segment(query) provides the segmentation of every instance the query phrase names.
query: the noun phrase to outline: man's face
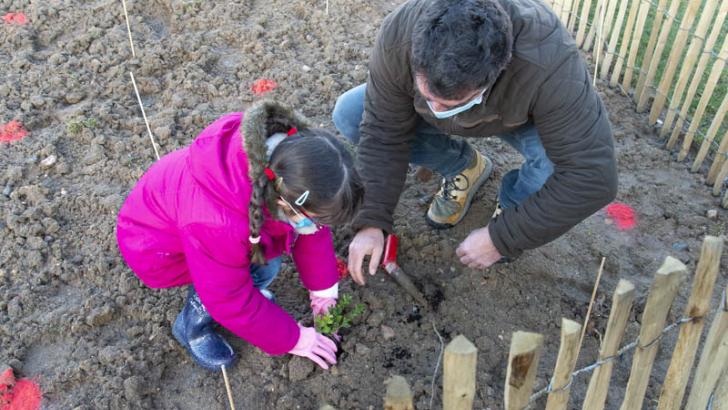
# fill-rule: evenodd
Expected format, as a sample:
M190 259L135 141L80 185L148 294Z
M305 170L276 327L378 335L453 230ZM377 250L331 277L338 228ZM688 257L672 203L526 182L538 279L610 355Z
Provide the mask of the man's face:
M481 89L475 90L466 94L464 98L456 100L449 100L440 98L430 93L429 89L427 88L426 79L423 75L416 75L416 84L421 95L430 102L432 109L439 112L443 111L447 111L467 103L482 94L485 90Z

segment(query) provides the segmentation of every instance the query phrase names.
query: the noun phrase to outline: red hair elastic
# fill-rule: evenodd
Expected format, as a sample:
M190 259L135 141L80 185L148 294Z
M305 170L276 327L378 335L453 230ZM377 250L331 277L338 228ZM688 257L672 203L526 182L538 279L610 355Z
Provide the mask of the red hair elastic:
M271 169L267 167L264 170L265 175L267 176L268 180L272 182L276 180L277 177L274 171Z
M291 127L287 133L287 136L291 136L297 133L298 133L298 129L296 127Z

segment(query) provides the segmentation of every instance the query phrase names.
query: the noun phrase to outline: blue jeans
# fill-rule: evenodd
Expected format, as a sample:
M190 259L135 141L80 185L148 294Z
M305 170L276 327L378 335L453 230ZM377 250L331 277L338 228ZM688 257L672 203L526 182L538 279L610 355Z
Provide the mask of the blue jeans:
M267 261L267 265L261 265L251 264L250 269L250 273L253 280L254 287L258 289L266 289L278 274L281 268L281 262L282 264L281 256Z
M524 155L525 161L520 169L510 171L502 178L499 200L503 208L518 205L531 195L540 189L553 172L553 165L547 156L536 129L532 123L527 123L521 127L497 136ZM463 140L456 140L421 119L415 131L415 138L412 143L410 162L437 172L447 178L455 176L469 166L474 153L469 144ZM354 144L358 144L360 135L359 127L363 116L366 84L362 84L344 93L338 98L332 115L334 124L340 132Z

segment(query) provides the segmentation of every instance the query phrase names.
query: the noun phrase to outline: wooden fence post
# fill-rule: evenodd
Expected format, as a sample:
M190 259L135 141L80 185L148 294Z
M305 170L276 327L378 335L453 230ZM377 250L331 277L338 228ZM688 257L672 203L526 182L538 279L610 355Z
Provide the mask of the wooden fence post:
M589 18L591 3L592 0L584 0L581 12L578 17L579 19L578 29L576 39L576 44L580 49L583 43L587 25L589 21Z
M519 331L513 334L510 347L506 380L505 393L504 401L506 410L522 410L528 405L536 375L538 365L543 345L543 336L539 334Z
M605 79L607 78L615 53L618 40L624 21L628 0L621 0L619 4L615 24L611 33L607 49L600 72L600 78Z
M677 293L679 284L686 271L685 265L675 258L668 256L657 272L649 292L645 308L642 317L638 346L634 354L631 371L624 399L621 406L621 410L642 409L642 404L662 332L671 305Z
M700 5L696 2L689 2L685 13L681 21L676 37L671 45L671 51L666 65L655 94L649 120L650 125L655 123L667 99L669 91L673 83L674 76L678 65L681 61L686 44ZM649 95L646 86L640 98L641 106L643 109L647 106L647 102ZM705 13L713 13L714 9L710 11L707 7L711 6L710 1L706 6ZM691 68L695 61L685 61ZM646 85L653 83L651 78ZM659 65L659 61L652 62Z
M640 0L630 0L632 1L623 36L616 63L610 79L610 86L615 87L618 85L624 63L627 57L627 52L631 37L635 20L640 4Z
M697 172L702 165L704 159L707 155L715 137L722 124L728 110L728 92L724 97L723 101L717 111L699 151L691 168L691 172ZM715 157L714 163L720 163L723 161L718 161L718 158L722 157L728 147L728 141L721 141ZM711 183L709 179L707 183ZM711 172L713 168L711 165Z
M572 4L574 0L563 0L562 8L560 14L560 18L564 26L567 26L569 21Z
M705 321L705 316L708 312L714 285L717 278L723 246L723 239L712 236L706 236L703 243L700 258L697 266L690 297L684 315L686 317L695 317L693 321L684 324L680 329L679 335L663 385L659 400L658 410L677 410L681 405L688 380L693 364Z
M711 393L714 389L719 377L726 367L728 363L728 288L727 286L722 295L720 308L713 320L708 334L706 338L699 362L693 380L692 387L685 410L705 410L707 406Z
M573 33L578 20L578 13L580 2L580 0L573 0L572 6L571 6L569 18L567 27L569 31L569 32Z
M640 3L637 19L631 40L630 51L626 66L625 73L622 83L623 88L628 93L632 86L632 78L634 71L637 56L640 46L641 39L643 34L646 20L649 13L650 4L646 2L642 2L641 0L634 0ZM672 0L676 2L679 0Z
M472 408L476 387L477 348L463 335L459 335L448 344L444 351L443 402L443 408L457 410L468 410Z
M637 97L641 95L645 84L648 70L649 67L656 50L655 46L660 32L660 27L663 21L667 4L667 0L660 0L658 5L656 6L655 15L652 24L652 28L642 63L642 69L639 75L635 91L635 96ZM669 18L673 18L671 15Z
M713 405L713 409L724 409L728 408L728 369L723 374L719 381L714 393Z
M624 280L620 280L616 288L612 301L612 305L604 337L599 355L599 361L603 360L616 354L624 334L629 316L635 297L635 287L631 282ZM610 361L595 369L590 381L583 403L582 410L600 410L604 407L614 363Z
M703 47L702 53L696 69L694 75L689 75L692 79L684 100L682 100L680 95L673 95L673 97L665 117L665 121L660 131L660 137L665 137L672 129L673 122L677 119L676 128L682 128L684 119L688 114L690 106L699 86L702 82L703 75L712 56L711 53L721 32L723 23L728 15L728 2L721 2L719 10L716 19L713 23L713 27L709 36ZM677 113L682 101L684 101L678 117Z
M385 381L386 389L386 395L384 401L384 410L414 410L413 401L413 396L409 386L405 378L401 376L395 375Z
M548 396L546 410L553 410L566 409L570 394L571 375L575 367L579 351L579 342L581 331L581 325L574 321L562 318L561 327L561 338L559 351L553 376L551 381L552 391Z
M685 137L682 150L678 158L682 160L689 150L692 140L715 88L719 80L725 65L725 59L728 58L728 37L726 37L722 46L718 60L716 60L712 68L708 79L705 85L701 99L691 121L691 125ZM667 149L672 149L677 141L682 129L675 127L667 144ZM692 103L692 101L685 101L686 105Z

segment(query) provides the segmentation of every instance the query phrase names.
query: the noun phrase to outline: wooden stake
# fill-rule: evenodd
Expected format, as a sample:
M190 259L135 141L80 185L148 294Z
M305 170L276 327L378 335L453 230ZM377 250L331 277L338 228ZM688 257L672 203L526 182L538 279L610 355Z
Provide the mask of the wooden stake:
M404 377L395 375L385 381L386 389L386 395L384 399L384 410L414 410L413 401L413 396L410 388L405 378Z
M598 28L597 43L595 47L595 64L593 78L593 87L596 87L596 83L599 63L599 59L602 51L602 45L605 20L605 16L606 14L605 10L609 4L602 2L600 9L599 27ZM612 3L616 3L616 0L613 0Z
M728 59L728 36L726 36L723 46L718 59L715 62L704 88L703 93L697 108L691 120L691 125L683 141L682 148L678 156L678 160L681 161L688 155L695 134L699 126L706 109L713 94L720 80L723 70L726 65L726 59ZM680 132L676 128L670 140L677 139L676 132Z
M560 18L564 26L567 26L569 21L570 15L570 11L574 0L564 0L563 4L562 5L562 9L560 14Z
M649 3L638 0L634 0L641 4L640 5L639 12L631 41L630 52L627 62L625 73L622 84L627 93L632 87L632 78L638 52L640 48L640 44L644 29L646 20L649 13L650 5ZM679 0L673 0L677 2Z
M581 333L579 341L579 349L581 348L585 335L591 312L596 296L603 270L606 259L604 256L601 261L597 276L595 282L587 312L585 318L584 324L581 330Z
M154 150L155 155L158 161L160 157L155 140L152 133L140 96L135 80L133 73L130 71L129 73L133 86L145 123L148 133L150 139Z
M612 305L603 341L600 349L599 360L604 360L616 354L624 334L629 316L635 297L635 287L630 281L620 280L616 288L612 301ZM584 398L582 410L602 410L605 404L614 363L612 360L596 368L590 380L585 398Z
M227 374L225 365L222 365L221 368L228 397L229 403L231 410L236 410L234 402L231 388Z
M326 8L325 13L328 17L329 13L329 0L326 0Z
M676 112L681 102L679 96L674 96L671 102L670 108L666 115L665 121L660 132L660 137L665 137L671 129L673 122L677 117L677 122L675 128L682 130L684 120L687 116L693 100L699 86L702 82L703 75L712 57L712 51L722 30L723 23L728 15L728 2L721 2L719 11L710 34L703 48L700 60L691 81L682 106L679 118Z
M571 6L569 18L567 27L569 32L572 33L574 32L575 26L577 24L578 16L578 11L580 3L581 0L573 0L573 2Z
M723 292L719 310L713 319L710 329L704 343L704 345L692 384L692 387L685 410L705 410L708 404L710 396L716 386L719 377L726 367L728 363L728 286Z
M618 8L618 12L614 28L611 33L607 51L600 73L600 78L606 79L613 61L614 55L623 24L627 8L627 4L629 0L621 0Z
M723 374L719 381L714 393L713 402L713 409L721 409L723 410L728 408L728 368L723 373Z
M539 334L519 331L513 334L511 342L508 362L505 391L505 410L522 410L528 405L535 378L543 344L543 336Z
M682 278L686 272L686 268L684 264L675 258L668 256L656 274L650 289L644 312L642 316L639 344L634 354L631 371L624 399L620 410L641 409L650 375L658 348L662 330L665 324L670 307L677 293L678 287Z
M728 162L724 159L720 170L715 177L715 178L712 194L715 196L719 196L721 192L725 180L728 175ZM724 155L719 152L717 155ZM728 133L724 137L728 137Z
M586 31L586 27L589 20L589 15L591 4L591 0L584 0L579 18L580 19L576 39L576 43L577 47L581 48L584 41Z
M636 99L642 94L646 80L647 75L651 62L656 51L656 43L661 30L660 29L660 25L662 24L667 4L667 0L660 0L656 7L655 14L652 24L652 28L643 59L641 65L643 69L640 73L635 90ZM677 0L672 2L677 3Z
M477 349L464 335L459 335L448 344L444 351L443 382L443 408L448 409L459 410L472 409L473 400L475 395L476 384Z
M699 6L698 2L688 2L687 10L682 18L679 29L675 38L671 45L671 51L656 93L653 102L652 109L650 115L650 125L655 124L667 98L671 86L674 85L673 79L678 65L681 61L689 35L691 29L696 18ZM641 96L642 108L646 107L649 94L645 89ZM694 65L694 61L690 62L686 61L685 64ZM648 79L649 81L646 86L651 85L653 79ZM706 10L703 12L710 12L712 15L712 11ZM638 102L638 108L640 107Z
M570 394L571 375L575 367L579 349L579 335L582 327L579 323L566 319L562 318L560 347L554 373L551 382L552 390L547 399L546 410L553 410L566 409Z
M599 27L599 23L601 20L601 14L600 10L604 7L606 7L606 2L609 0L597 0L597 4L594 11L594 18L592 24L589 29L586 36L584 41L581 47L585 52L590 52L594 43L596 33Z
M711 124L701 145L701 147L697 155L691 168L691 172L697 172L700 168L709 150L716 135L722 124L728 110L728 94L726 94ZM722 155L728 147L728 142L721 141L716 158L722 157Z
M122 0L123 9L126 21L127 29L133 58L137 57L136 56L131 32L130 23L127 10L126 1L127 0Z
M703 243L700 258L697 266L690 297L684 315L686 317L695 317L693 321L686 323L680 328L680 332L662 388L658 406L658 410L676 410L680 407L701 336L706 316L709 311L709 307L714 286L718 273L723 246L723 239L712 236L706 236Z
M627 57L627 52L631 37L632 37L633 28L639 7L641 1L637 0L631 0L632 2L626 24L615 68L610 79L610 86L615 87L618 85L620 77L622 73L622 69Z

